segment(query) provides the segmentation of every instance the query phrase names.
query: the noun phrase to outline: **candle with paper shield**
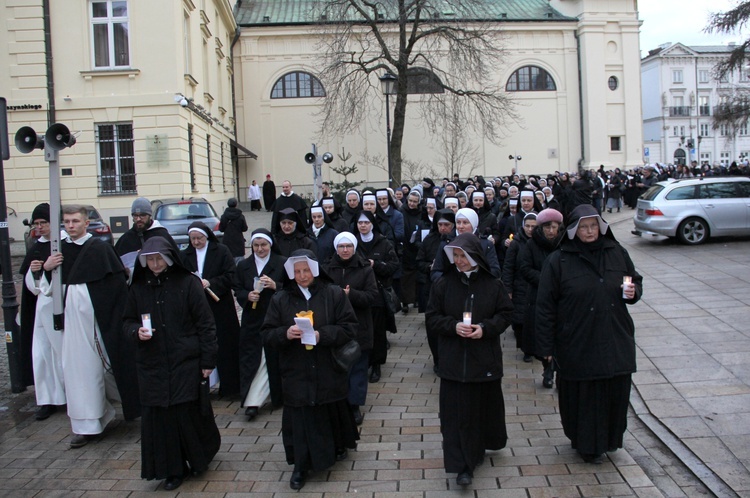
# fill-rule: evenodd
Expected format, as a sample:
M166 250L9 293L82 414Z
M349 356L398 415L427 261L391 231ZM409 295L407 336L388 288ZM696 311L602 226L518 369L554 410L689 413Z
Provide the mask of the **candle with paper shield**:
M253 283L253 290L260 293L264 288L264 285L260 279L259 277L255 277ZM256 309L258 301L252 303L252 309Z
M472 313L474 296L473 294L468 297L466 301L465 310L463 314L463 325L471 325L472 321Z
M302 318L308 318L310 321L311 325L315 326L314 325L313 316L313 311L311 310L307 310L305 311L301 311L296 314L297 317ZM304 346L306 350L311 350L315 347L313 346L308 344Z

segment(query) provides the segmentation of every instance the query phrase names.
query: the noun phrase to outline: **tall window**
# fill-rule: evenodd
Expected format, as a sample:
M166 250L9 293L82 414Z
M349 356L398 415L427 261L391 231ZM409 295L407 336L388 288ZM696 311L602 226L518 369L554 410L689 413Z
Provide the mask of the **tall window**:
M699 132L701 137L708 137L709 135L709 131L710 125L706 123L701 123L700 126Z
M709 70L700 70L699 69L698 74L699 83L704 84L708 83L709 81Z
M314 76L305 72L292 72L286 74L277 80L273 87L271 95L271 99L290 98L325 97L325 91L320 81Z
M739 125L738 130L738 134L742 136L744 136L748 134L748 126L747 122L746 122Z
M192 58L191 42L190 19L190 15L186 12L184 12L183 23L183 34L184 56L184 74L191 74Z
M612 136L614 137L610 137L610 150L613 151L621 151L621 137L617 136Z
M91 14L93 51L93 62L95 68L112 68L129 67L130 63L129 56L128 2L121 0L110 0L102 1L98 0L90 2Z
M729 128L727 124L721 124L720 127L720 134L721 136L725 136L729 135Z
M676 69L672 71L672 83L677 84L682 84L683 82L683 70L679 69Z
M525 66L515 71L506 83L506 91L556 91L555 82L549 73L542 68L535 66Z
M673 134L674 136L678 136L679 132L678 126L674 126L673 129Z
M109 194L132 193L137 193L135 167L133 127L131 123L106 123L95 125L95 137L99 163L99 193L103 195Z

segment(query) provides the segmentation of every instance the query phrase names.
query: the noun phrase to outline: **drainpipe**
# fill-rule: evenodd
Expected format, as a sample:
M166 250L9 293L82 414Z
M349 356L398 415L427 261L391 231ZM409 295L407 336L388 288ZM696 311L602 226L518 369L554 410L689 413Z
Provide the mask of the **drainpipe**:
M42 0L45 44L45 58L48 105L48 126L56 122L56 110L54 88L53 59L52 52L51 30L50 11L50 4L49 0Z
M237 130L236 94L235 89L234 60L233 55L234 47L240 36L241 32L239 24L236 28L233 39L230 45L229 54L232 65L231 85L232 105L232 111L234 118L234 124L233 128L235 139L239 144ZM231 160L234 167L235 185L235 190L236 198L243 199L240 195L239 174L239 160L236 148L231 148ZM235 15L241 6L242 0L238 0L235 6Z
M577 56L578 89L579 99L579 116L580 138L580 145L581 149L580 154L580 158L578 162L578 168L579 174L582 170L585 157L584 117L583 97L582 82L582 70L581 47L580 38L576 30L574 34L576 40Z

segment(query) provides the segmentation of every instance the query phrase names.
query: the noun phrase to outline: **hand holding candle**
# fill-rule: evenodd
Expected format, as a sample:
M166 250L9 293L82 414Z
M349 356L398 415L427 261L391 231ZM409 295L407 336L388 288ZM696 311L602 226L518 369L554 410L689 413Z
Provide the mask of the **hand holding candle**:
M143 314L142 315L142 327L148 331L143 333L145 334L144 335L151 337L153 336L153 331L152 326L151 317L149 313L145 313Z
M260 293L264 288L264 284L263 283L259 277L255 277L253 283L253 290ZM252 303L252 309L256 309L257 305L257 301Z
M633 296L631 290L634 285L632 282L632 276L626 276L628 275L624 276L623 275L622 296L623 299L632 299Z
M303 318L307 318L310 320L310 324L314 327L313 315L313 311L311 310L304 310L306 311L301 311L296 314L296 317ZM305 345L306 350L312 350L314 346L309 344Z

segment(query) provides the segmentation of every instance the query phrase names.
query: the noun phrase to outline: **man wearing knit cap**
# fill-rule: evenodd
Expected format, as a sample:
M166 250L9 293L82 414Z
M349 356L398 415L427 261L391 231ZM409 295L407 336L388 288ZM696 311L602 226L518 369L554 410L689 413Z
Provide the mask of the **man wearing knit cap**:
M152 209L150 201L144 197L139 197L133 201L131 208L132 221L133 221L132 227L119 238L114 247L116 252L121 259L129 274L131 274L136 260L136 256L142 247L145 240L152 237L157 236L163 237L172 244L179 253L178 247L167 230L152 218Z
M32 213L32 227L39 237L37 241L28 251L20 272L24 277L24 285L22 289L21 320L21 363L26 385L34 384L37 404L40 408L36 412L36 420L45 420L57 410L57 406L66 405L66 400L62 366L62 334L54 329L53 322L52 297L44 294L39 287L43 263L50 255L50 206L46 202L37 206Z

